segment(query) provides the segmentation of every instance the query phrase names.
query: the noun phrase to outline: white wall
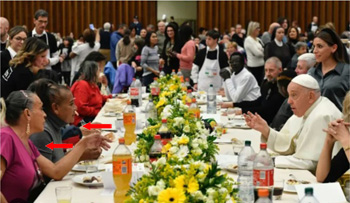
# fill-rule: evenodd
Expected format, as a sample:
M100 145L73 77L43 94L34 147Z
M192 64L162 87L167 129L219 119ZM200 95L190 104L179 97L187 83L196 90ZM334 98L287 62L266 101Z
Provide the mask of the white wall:
M166 14L168 23L170 20L170 16L174 16L175 20L179 25L186 20L196 20L197 16L197 2L195 1L158 1L157 4L157 20L161 20L163 14Z

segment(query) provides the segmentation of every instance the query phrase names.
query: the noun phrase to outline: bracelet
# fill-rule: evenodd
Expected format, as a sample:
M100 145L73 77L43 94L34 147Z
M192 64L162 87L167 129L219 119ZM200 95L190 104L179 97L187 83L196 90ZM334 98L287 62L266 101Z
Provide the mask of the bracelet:
M343 148L345 152L348 150L350 150L350 146L349 146L345 148Z

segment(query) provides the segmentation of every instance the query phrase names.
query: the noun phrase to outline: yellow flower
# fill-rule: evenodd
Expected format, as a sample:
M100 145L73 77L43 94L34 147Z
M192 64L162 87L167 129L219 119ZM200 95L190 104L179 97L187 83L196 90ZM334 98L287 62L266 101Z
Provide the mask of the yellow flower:
M189 193L193 193L197 191L199 189L199 185L197 181L194 177L190 177L192 178L187 182L184 175L182 175L178 177L174 180L175 187L180 190L185 191Z
M189 182L188 185L187 191L190 193L194 193L195 192L199 189L199 185L197 181L194 177L192 177Z
M138 203L144 203L145 202L144 199L142 199L138 201L140 202Z
M161 191L158 196L158 203L184 203L186 199L186 197L183 191L179 190L175 188L168 188L168 189Z
M169 89L170 91L175 90L179 87L178 86L173 84L172 84Z
M164 105L165 103L165 99L161 98L158 103L157 102L156 108L160 108L159 107Z
M189 137L185 136L182 136L178 142L179 145L183 144L186 145L189 141Z
M169 143L167 143L164 147L163 145L162 152L163 153L165 153L169 151L169 149L173 146Z

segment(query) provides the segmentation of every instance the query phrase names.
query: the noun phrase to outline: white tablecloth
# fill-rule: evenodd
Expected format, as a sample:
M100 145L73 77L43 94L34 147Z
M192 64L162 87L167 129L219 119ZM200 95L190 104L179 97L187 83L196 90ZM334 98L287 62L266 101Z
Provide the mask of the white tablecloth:
M88 187L77 184L72 181L72 178L79 173L70 172L62 181L51 181L37 199L34 203L41 203L56 202L55 188L61 186L72 186L73 189L72 194L72 203L113 203L113 196L105 196L100 194L103 192L103 187ZM229 139L236 138L242 140L251 140L252 146L256 153L259 151L260 139L260 133L251 129L228 129L226 134L221 137L224 139ZM316 177L307 170L301 170L281 169L275 168L275 179L289 179L289 174L292 174L299 179L308 181L312 183L316 183ZM115 117L103 117L104 109L102 108L95 121L107 124L111 123L114 126L116 119ZM117 145L117 140L111 144L112 148L108 151L103 151L100 163L110 162L112 153ZM281 200L277 200L273 202L298 202L298 198L296 194L284 192ZM231 144L219 144L219 154L224 155L233 155L233 148ZM145 116L142 114L138 114L137 119L145 120ZM237 174L226 172L236 180L237 178ZM116 132L117 137L121 137L123 133ZM225 122L226 117L221 117L221 122ZM143 102L144 105L147 102Z

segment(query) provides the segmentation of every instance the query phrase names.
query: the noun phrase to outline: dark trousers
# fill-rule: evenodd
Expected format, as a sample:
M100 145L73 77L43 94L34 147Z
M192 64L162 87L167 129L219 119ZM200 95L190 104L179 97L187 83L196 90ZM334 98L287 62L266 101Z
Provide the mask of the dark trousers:
M259 86L261 86L262 82L264 78L264 66L259 66L261 67L247 67L248 70L252 73L256 80Z
M143 86L146 86L146 91L149 92L149 85L154 81L154 77L156 77L156 75L152 73L151 74L144 76L143 75L142 82Z

